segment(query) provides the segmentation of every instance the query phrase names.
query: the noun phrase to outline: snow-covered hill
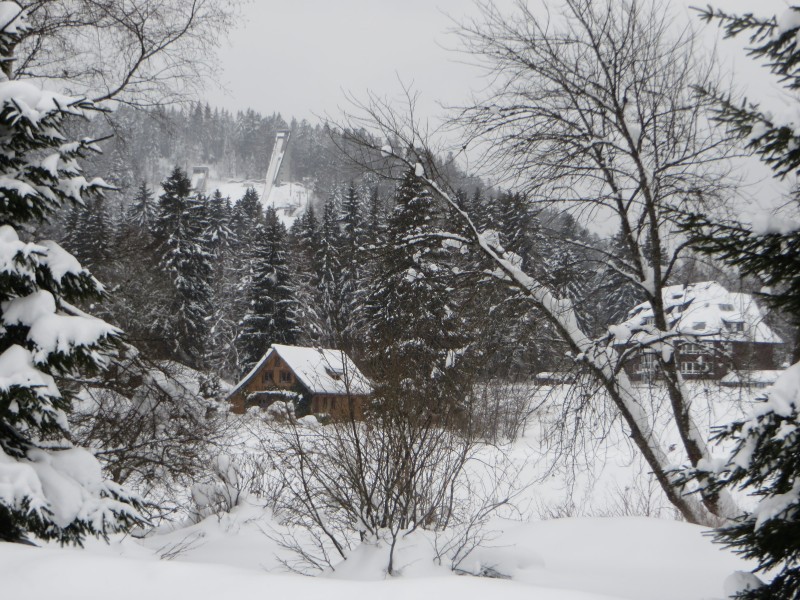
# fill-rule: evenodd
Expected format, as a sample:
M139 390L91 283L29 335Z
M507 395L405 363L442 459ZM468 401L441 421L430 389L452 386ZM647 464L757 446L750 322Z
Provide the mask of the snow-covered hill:
M244 195L248 188L253 188L258 193L263 207L274 206L281 220L287 228L291 227L295 220L302 215L313 198L313 190L301 183L291 182L273 186L268 198L263 197L265 185L263 180L228 180L208 179L206 186L206 194L212 194L215 190L219 190L223 197L229 197L233 204Z

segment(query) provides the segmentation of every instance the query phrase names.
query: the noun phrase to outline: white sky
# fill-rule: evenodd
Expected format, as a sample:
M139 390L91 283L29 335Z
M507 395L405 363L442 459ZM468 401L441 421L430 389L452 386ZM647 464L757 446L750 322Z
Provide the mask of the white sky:
M458 42L449 31L454 26L451 17L459 21L478 12L471 0L252 0L243 7L244 17L241 27L232 33L229 44L220 51L223 73L221 83L228 92L212 91L209 99L213 104L237 109L250 107L264 113L279 112L285 117L313 118L345 104L345 90L361 97L368 89L381 95L394 96L401 90L397 78L421 91L422 108L434 114L438 104L457 103L482 84L477 69L463 64L464 56L452 51ZM782 13L788 3L784 0L717 0L716 4L732 12L753 11L760 14ZM720 47L727 65L745 71L745 78L768 82L744 55L735 50L737 42L723 42ZM672 0L671 4L680 6L705 5L708 0ZM515 0L495 0L494 4L503 9L513 7ZM709 40L717 38L716 27L705 27ZM676 9L692 20L688 9ZM694 18L697 28L703 28L698 19Z
M347 104L346 92L363 98L367 90L391 98L400 96L400 80L420 92L419 111L433 118L442 113L438 106L458 104L484 85L477 68L464 64L465 57L452 50L459 44L450 31L454 26L452 19L460 21L479 12L471 0L252 0L245 6L242 26L231 35L229 44L220 51L223 72L221 83L228 92L211 91L208 99L212 104L235 110L249 107L264 113L280 112L287 120L292 117L318 121L317 116L334 115ZM783 90L742 51L742 41L721 41L717 27L704 26L687 7L707 4L708 0L666 0L676 12L676 23L691 21L702 31L710 47L717 44L724 69L734 72L736 84L752 98L778 106L786 101ZM788 6L787 0L716 0L715 4L730 12L752 12L765 15L782 13ZM757 203L769 203L783 189L770 180L768 171L756 164L746 177ZM494 4L504 10L512 8L516 0L494 0ZM530 6L541 4L532 0Z

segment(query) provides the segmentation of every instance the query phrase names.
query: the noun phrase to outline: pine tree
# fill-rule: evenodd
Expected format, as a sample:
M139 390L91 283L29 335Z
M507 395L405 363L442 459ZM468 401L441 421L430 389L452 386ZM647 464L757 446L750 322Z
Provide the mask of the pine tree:
M179 359L194 367L200 367L205 360L208 340L208 318L211 314L211 257L202 235L208 226L205 198L191 196L191 183L185 172L176 167L170 176L162 185L164 192L159 201L159 216L156 228L157 237L161 242L161 269L172 277L174 294L168 322L173 323L174 351Z
M244 361L242 371L247 372L274 343L293 344L297 340L298 330L295 302L292 293L289 270L286 258L286 230L273 207L268 207L265 214L265 223L259 225L251 257L252 278L246 294L250 301L248 311L243 320L242 329L239 340Z
M148 187L146 182L142 181L127 211L126 218L127 223L134 226L143 232L148 232L154 227L157 217L157 205L152 192Z
M734 522L716 530L714 540L759 563L755 572L769 572L773 577L769 583L740 590L735 597L749 600L800 599L800 408L800 362L781 375L775 385L764 393L763 405L756 407L751 416L733 423L716 434L718 443L733 445L733 450L719 467L710 470L698 469L698 476L710 478L709 490L716 491L731 486L750 492L758 501L755 508ZM733 221L721 222L702 214L684 215L684 228L697 251L716 256L746 275L755 275L774 289L766 298L771 305L786 310L800 325L800 231L782 224L770 224L758 231L745 224ZM777 177L800 172L800 129L789 121L773 117L752 103L735 104L729 97L710 90L703 90L718 101L716 118L770 166ZM791 8L779 19L759 19L750 14L741 17L710 9L702 12L703 19L720 21L728 37L746 33L752 45L748 53L756 59L765 59L770 69L789 90L800 90L800 48L797 43L800 8ZM795 360L800 359L800 351L795 350ZM795 190L794 201L800 200Z
M366 309L370 349L375 357L375 371L378 381L377 396L393 403L403 403L407 410L418 410L422 414L437 414L446 419L464 398L463 377L459 377L462 355L467 344L465 328L455 304L456 300L449 284L448 271L440 240L436 237L438 213L431 194L412 171L408 171L398 187L395 198L396 204L388 223L385 242L380 250L379 268L370 286Z
M359 328L360 308L363 304L363 298L365 255L364 246L366 239L363 211L361 200L355 185L351 182L342 201L342 213L339 240L339 254L342 266L341 277L342 314L342 347L347 350L351 348Z
M221 192L217 189L207 200L207 225L203 235L209 249L216 259L220 262L224 252L233 244L235 237L235 233L231 225L231 216L228 200L222 196Z
M0 282L0 379L0 458L4 483L0 488L0 541L21 541L31 534L45 540L80 544L87 534L104 536L136 523L135 500L112 482L104 480L97 459L89 452L70 443L66 415L71 407L71 394L58 388L54 377L89 373L106 365L106 354L119 334L119 330L74 308L72 304L102 299L102 287L76 259L55 243L25 241L23 233L29 226L45 220L63 205L83 205L85 198L98 196L106 186L98 179L88 181L82 175L78 160L99 149L90 139L68 143L63 133L66 121L96 110L91 102L51 93L26 80L8 81L13 62L12 51L18 40L18 8L2 13L9 20L0 26L0 51L4 74L0 76L0 196L0 244L4 258L3 276Z
M314 208L310 205L299 219L294 222L291 229L289 239L292 273L292 295L295 299L297 310L297 318L300 330L298 342L307 345L322 346L324 327L320 311L320 295L315 283L315 263L319 248L319 232Z
M326 202L323 211L323 217L319 234L319 242L314 262L314 282L319 294L320 302L319 309L323 327L322 338L324 344L329 347L337 347L341 346L343 332L345 325L345 300L342 287L342 259L339 252L340 244L340 232L338 224L338 208L335 196L331 195Z

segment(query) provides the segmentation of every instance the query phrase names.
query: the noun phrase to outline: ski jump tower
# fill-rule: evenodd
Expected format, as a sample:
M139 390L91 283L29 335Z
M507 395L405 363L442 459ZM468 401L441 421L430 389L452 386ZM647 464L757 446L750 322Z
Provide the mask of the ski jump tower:
M288 146L290 135L290 130L287 129L283 130L279 130L276 134L275 142L270 159L267 170L265 185L262 197L262 202L267 202L273 187L278 183L281 169Z

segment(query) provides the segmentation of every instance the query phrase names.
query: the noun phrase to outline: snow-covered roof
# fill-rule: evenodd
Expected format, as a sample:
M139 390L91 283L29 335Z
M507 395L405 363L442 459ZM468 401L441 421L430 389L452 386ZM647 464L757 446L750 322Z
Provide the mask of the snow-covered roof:
M683 285L667 286L661 292L671 331L711 341L743 341L761 343L781 344L782 340L764 321L764 316L751 294L730 292L714 280ZM646 327L652 324L653 311L648 301L635 307L628 315L628 320L619 326L613 326L618 343L637 341L637 337L649 337ZM634 332L628 339L618 333L620 328Z
M725 375L719 382L723 384L739 384L743 383L747 384L770 385L775 383L783 370L749 370L747 371L733 371Z
M237 384L230 394L232 396L239 392L260 370L274 352L280 357L293 372L302 385L312 394L353 395L368 395L373 391L368 380L360 371L345 352L338 350L273 344L251 371Z

